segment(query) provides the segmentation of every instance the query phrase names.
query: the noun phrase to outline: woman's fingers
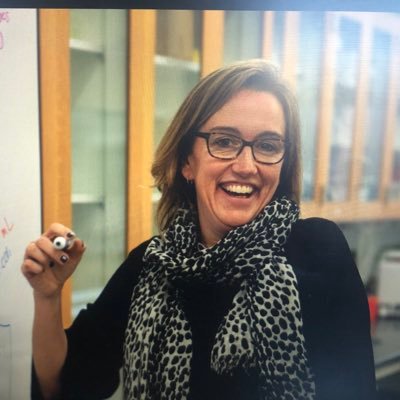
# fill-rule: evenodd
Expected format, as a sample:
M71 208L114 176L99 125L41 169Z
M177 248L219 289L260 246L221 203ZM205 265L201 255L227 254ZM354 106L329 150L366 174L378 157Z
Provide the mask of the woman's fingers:
M25 253L23 263L21 267L22 272L26 278L30 279L39 274L43 272L44 266L48 261L47 257L37 246L35 242L31 242L27 247Z
M70 259L69 254L65 251L61 250L57 250L54 246L52 240L45 236L41 236L36 242L37 247L49 258L50 262L48 265L50 266L51 261L56 264L60 265L64 265L68 263Z
M39 274L43 272L44 269L42 265L32 259L28 258L24 260L21 268L23 275L29 279L30 279Z
M47 231L34 242L30 243L26 249L24 259L21 268L22 272L36 292L46 296L51 296L59 292L64 283L75 270L85 250L85 245L70 229L61 224L56 223L51 225Z
M75 238L68 252L70 254L71 258L75 258L79 260L82 256L85 250L86 250L86 247L85 242L78 238Z
M43 265L43 266L48 264L50 260L48 256L39 248L36 242L31 242L27 247L25 253L24 259L30 259L38 264Z
M49 228L43 235L44 236L48 237L49 239L53 239L58 236L61 236L66 237L72 235L70 234L75 235L69 228L61 224L57 223L52 223Z

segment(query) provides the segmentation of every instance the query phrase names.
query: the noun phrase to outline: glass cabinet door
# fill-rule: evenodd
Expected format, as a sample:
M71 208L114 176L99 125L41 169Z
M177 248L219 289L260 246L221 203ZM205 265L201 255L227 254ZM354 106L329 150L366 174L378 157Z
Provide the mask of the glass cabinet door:
M296 79L296 95L298 100L301 126L302 151L303 173L303 185L302 196L303 200L312 200L314 189L314 182L316 159L316 149L317 125L319 110L322 53L323 49L324 31L324 14L320 12L302 12L300 18L298 41L298 57Z
M262 42L263 16L263 12L255 11L225 11L224 16L224 49L223 60L224 64L229 64L235 61L262 57Z
M348 199L350 170L356 100L356 94L358 78L360 43L360 35L361 27L359 23L346 18L339 18L337 21L337 42L335 73L335 89L333 111L333 117L331 133L330 163L329 168L328 185L326 193L327 200L332 201L344 201Z
M200 53L201 31L201 12L185 10L157 10L155 72L155 111L154 146L156 147L172 119L185 97L200 78Z
M284 36L285 22L285 17L286 13L283 11L277 11L272 15L274 15L273 20L273 30L272 37L273 35L272 47L271 62L278 67L282 67L283 61Z
M397 99L396 116L395 135L395 139L393 153L393 164L391 174L391 181L389 186L388 197L391 200L400 200L400 84L398 84L397 91Z
M154 150L155 150L178 109L188 93L200 79L201 26L202 20L202 11L180 10L157 10L156 39L155 76ZM153 215L154 217L159 196L158 190L154 189L153 196ZM157 228L154 223L153 230L157 234Z
M72 188L73 228L88 246L83 261L73 276L73 290L72 294L73 316L87 303L94 300L106 282L125 257L125 226L126 136L127 70L127 12L120 10L80 10L71 10L70 19L71 85L72 151Z
M364 144L362 164L362 175L359 194L360 200L367 201L377 200L378 196L379 186L381 171L382 151L386 127L386 121L388 90L389 65L390 61L390 45L391 39L389 34L375 29L373 33L369 80L367 120L364 131Z

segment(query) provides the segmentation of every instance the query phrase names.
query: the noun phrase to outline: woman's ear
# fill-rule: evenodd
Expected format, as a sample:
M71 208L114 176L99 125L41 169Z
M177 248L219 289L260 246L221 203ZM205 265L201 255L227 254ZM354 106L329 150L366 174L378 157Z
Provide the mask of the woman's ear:
M191 181L194 179L193 174L192 168L188 159L183 164L181 172L183 176L187 181Z

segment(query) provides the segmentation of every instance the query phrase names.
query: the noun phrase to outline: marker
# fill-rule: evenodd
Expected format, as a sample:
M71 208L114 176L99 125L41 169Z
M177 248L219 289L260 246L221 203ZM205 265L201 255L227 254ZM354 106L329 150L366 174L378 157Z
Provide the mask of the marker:
M57 236L59 237L54 238L53 243L53 247L58 250L65 250L69 249L72 245L74 241L74 239L72 238L67 239L62 236Z

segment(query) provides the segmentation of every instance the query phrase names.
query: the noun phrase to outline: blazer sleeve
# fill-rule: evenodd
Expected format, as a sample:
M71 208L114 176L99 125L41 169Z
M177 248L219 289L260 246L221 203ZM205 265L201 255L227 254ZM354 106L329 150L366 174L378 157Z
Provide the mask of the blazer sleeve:
M316 290L317 296L310 296L313 303L314 313L311 313L312 320L308 322L308 330L315 330L311 336L314 343L312 353L318 400L353 400L358 399L371 400L376 398L376 387L373 355L370 331L369 309L365 289L345 237L336 224L327 220L315 218L303 220L302 239L302 248L306 253L312 276L317 278L312 281L321 286Z
M142 258L148 243L147 241L131 252L125 261L115 272L95 302L89 305L78 314L70 328L66 330L68 342L68 351L66 360L61 373L61 393L59 399L103 399L112 395L119 385L119 374L123 361L123 349L125 329L127 324L132 292L134 287L138 280L143 263ZM31 394L31 399L41 399L40 389L37 381L35 372L33 367Z

